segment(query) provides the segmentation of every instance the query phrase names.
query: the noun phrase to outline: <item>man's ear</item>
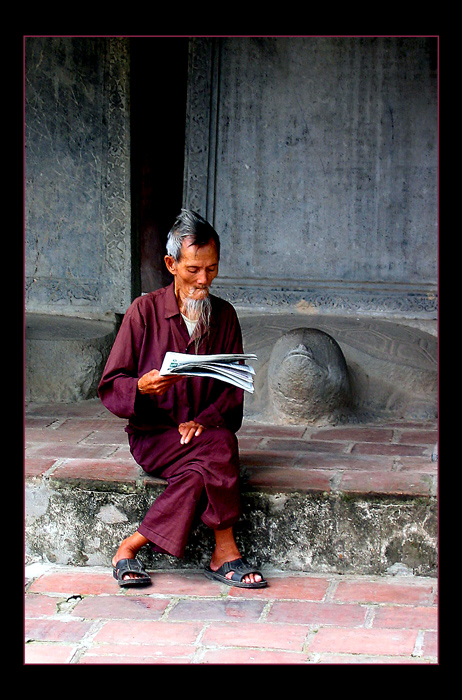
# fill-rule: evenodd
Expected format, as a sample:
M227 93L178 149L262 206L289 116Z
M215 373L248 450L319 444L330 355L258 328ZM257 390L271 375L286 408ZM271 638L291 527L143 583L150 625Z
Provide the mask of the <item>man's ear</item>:
M164 258L165 263L168 270L172 275L176 275L176 262L173 256L167 255Z

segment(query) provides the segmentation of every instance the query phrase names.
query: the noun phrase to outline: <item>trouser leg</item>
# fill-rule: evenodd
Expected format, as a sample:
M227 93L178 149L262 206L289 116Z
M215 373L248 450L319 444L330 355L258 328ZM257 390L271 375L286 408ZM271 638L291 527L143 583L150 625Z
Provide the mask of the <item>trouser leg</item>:
M139 527L138 531L157 546L161 550L178 557L183 556L188 536L200 498L204 489L204 484L202 476L193 470L187 470L177 475L169 477L167 487L149 509Z
M160 434L141 436L131 441L132 453L136 460L148 473L166 478L168 485L148 511L138 531L162 550L179 557L183 556L187 540L198 504L203 494L206 505L201 514L202 521L209 527L215 529L226 529L236 522L240 516L239 467L237 440L234 434L225 429L207 429L187 445L180 445L178 431L169 429Z
M199 467L204 478L204 486L207 498L207 504L201 516L202 522L212 529L226 529L235 523L241 515L241 509L239 487L239 461L236 435L225 429L210 429L203 432L203 443L201 447L201 455L202 459L198 459Z

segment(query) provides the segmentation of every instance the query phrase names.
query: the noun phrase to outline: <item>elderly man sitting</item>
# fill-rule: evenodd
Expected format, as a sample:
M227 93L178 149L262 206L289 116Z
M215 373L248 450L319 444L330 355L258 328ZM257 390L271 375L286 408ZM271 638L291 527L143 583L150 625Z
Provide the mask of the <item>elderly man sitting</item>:
M209 577L228 584L251 588L259 588L267 585L261 574L243 560L234 539L233 526L240 516L238 443L235 434L241 426L243 414L243 390L214 379L173 375L160 376L159 371L166 351L201 354L242 353L242 335L236 312L229 303L209 294L210 286L218 272L220 245L218 234L208 222L192 211L182 210L168 235L165 263L174 280L171 285L137 298L127 310L103 373L98 390L102 402L115 415L128 419L126 430L132 455L147 473L165 478L168 485L148 511L137 531L121 543L113 560L114 576L120 585L139 585L151 581L135 554L149 542L156 551L182 558L196 510L205 524L214 530L216 545L205 574Z

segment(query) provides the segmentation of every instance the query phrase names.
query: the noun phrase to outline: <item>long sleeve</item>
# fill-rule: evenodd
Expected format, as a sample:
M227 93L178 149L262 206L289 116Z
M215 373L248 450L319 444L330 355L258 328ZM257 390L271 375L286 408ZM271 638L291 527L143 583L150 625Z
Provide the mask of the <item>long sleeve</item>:
M144 335L144 327L135 307L130 307L125 315L104 370L98 389L99 396L106 408L116 415L122 418L133 419L136 414L135 404L137 399L138 365L139 354Z

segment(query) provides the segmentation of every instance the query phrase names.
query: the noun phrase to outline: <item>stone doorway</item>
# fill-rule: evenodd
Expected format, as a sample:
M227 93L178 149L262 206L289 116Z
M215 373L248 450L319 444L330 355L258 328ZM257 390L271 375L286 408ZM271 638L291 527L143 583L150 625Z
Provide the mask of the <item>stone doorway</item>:
M133 37L130 42L131 104L132 207L134 242L138 249L140 262L141 292L146 293L169 283L170 279L163 261L167 234L182 205L188 56L188 37Z

